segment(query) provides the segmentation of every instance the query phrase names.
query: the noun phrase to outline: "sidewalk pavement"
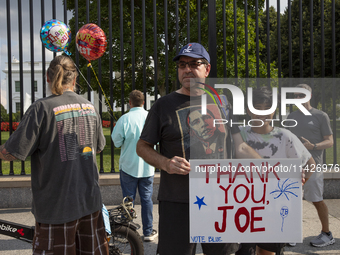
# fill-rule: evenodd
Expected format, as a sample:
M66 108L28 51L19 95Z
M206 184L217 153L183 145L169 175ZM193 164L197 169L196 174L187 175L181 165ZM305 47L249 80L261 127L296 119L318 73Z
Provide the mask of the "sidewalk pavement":
M317 235L319 234L321 228L317 213L313 205L305 200L303 202L303 243L298 244L294 247L286 247L285 250L284 255L298 255L302 254L315 255L321 254L334 255L340 255L340 199L330 199L325 201L329 210L329 218L330 228L336 241L335 244L321 248L317 248L310 246L309 242ZM31 244L6 236L0 234L0 255L31 255ZM34 225L34 218L29 209L0 209L0 219L27 225ZM145 255L152 255L156 254L157 245L158 239L153 242L144 242ZM158 230L158 204L154 204L154 228ZM141 225L140 209L141 209L140 205L136 205L136 210L138 214L138 217L135 221ZM196 254L203 255L200 245L198 244ZM142 236L142 230L138 229L141 236ZM111 206L107 206L108 209L113 207Z

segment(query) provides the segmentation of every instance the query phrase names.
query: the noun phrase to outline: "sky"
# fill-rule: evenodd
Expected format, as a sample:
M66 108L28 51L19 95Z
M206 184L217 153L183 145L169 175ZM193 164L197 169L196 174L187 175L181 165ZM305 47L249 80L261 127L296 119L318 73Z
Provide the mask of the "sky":
M280 13L283 13L285 10L288 4L288 0L281 0L280 3ZM269 5L275 7L273 8L277 9L277 0L269 0Z
M0 79L1 83L0 92L1 104L5 100L6 90L6 74L1 70L4 70L6 65L5 63L8 62L7 43L7 21L6 0L1 0L0 3L0 24L3 24L0 27ZM33 14L34 26L33 31L34 35L34 61L41 61L42 50L42 46L40 38L41 20L41 0L33 0ZM29 1L23 0L22 3L22 28L23 36L22 34L23 50L23 61L30 61L30 26ZM19 59L19 45L18 9L17 5L19 1L10 1L11 13L10 12L11 20L11 55L18 59ZM52 0L45 0L45 21L52 19ZM60 3L60 1L56 1L56 19L60 20L64 20L63 7ZM46 60L52 60L54 54L45 48ZM287 5L287 1L283 0L281 3L281 12L283 12ZM277 0L269 0L271 6L277 7ZM71 18L71 14L69 11L66 17ZM72 31L72 37L76 34Z
M1 70L4 70L8 61L7 42L7 21L6 0L0 0L0 24L2 24L0 27L0 79L1 83L0 92L1 103L5 105L7 91L6 80L6 74ZM30 39L30 23L29 2L31 1L21 0L22 12L22 39L23 61L30 61ZM33 28L34 38L33 36L34 44L34 61L41 61L42 51L42 46L40 38L41 20L41 0L33 0L33 21L34 25ZM18 1L11 1L10 0L11 13L10 11L11 22L11 55L18 59L19 59L19 48L18 5ZM45 0L45 21L52 19L52 0ZM60 3L60 1L56 1L56 19L60 20L64 20L63 7ZM51 60L53 57L53 53L45 48L46 60ZM67 13L68 19L71 18L70 12Z

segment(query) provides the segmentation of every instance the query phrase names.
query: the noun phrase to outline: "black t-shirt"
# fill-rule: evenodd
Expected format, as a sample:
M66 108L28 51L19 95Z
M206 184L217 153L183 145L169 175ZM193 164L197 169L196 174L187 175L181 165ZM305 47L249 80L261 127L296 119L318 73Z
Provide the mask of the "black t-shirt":
M207 109L207 114L203 116L201 113L201 96L193 97L173 92L157 100L151 109L146 120L140 139L152 144L159 144L161 154L168 158L176 156L183 157L189 160L189 158L225 158L226 154L226 147L227 125L212 126L213 119L219 119L223 118L218 106L214 104L208 104ZM165 171L161 171L161 177L158 198L161 201L165 201L187 203L189 202L189 175L185 175L169 174ZM190 156L190 149L191 147L191 154L195 154ZM223 145L220 144L223 140Z

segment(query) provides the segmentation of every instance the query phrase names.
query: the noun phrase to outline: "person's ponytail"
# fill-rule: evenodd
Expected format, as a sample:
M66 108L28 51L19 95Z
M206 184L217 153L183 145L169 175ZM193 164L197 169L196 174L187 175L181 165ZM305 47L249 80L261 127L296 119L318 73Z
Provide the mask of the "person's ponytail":
M54 95L62 95L64 91L74 86L73 85L74 80L78 75L75 65L71 58L67 56L60 55L60 56L55 57L51 62L49 67L47 71L47 74L50 82L51 90Z

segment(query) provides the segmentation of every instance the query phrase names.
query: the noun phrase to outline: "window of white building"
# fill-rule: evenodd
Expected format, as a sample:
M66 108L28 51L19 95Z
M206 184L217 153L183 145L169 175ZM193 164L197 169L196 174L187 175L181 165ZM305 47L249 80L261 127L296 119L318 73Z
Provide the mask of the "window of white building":
M15 81L15 92L20 92L20 81ZM37 81L34 81L34 92L38 92Z

